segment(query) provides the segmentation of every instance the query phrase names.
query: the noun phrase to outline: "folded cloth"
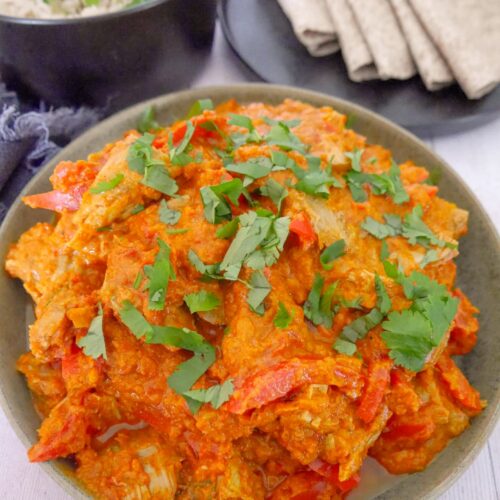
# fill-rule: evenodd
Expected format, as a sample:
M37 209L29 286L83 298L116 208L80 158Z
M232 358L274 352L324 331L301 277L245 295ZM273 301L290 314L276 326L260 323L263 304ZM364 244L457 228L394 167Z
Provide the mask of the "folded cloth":
M60 146L54 142L52 138L57 138L58 142L64 144L70 141L90 126L98 122L101 117L100 112L84 107L77 109L66 108L52 109L46 109L43 105L36 111L21 112L15 93L7 91L4 85L0 83L0 222L3 218L8 208L28 181L40 167L60 150Z
M412 6L429 35L448 63L456 79L469 99L477 99L491 91L500 81L500 0L438 0L409 0Z
M447 63L438 50L423 27L407 0L390 0L395 13L405 37L419 73L427 89L431 91L438 90L451 84L454 82L454 77Z
M347 68L348 74L350 79L357 82L374 79L378 78L378 73L372 56L352 12L347 0L326 0L326 4L331 16L336 30L342 53L343 58Z
M376 65L379 77L383 80L392 79L407 79L415 75L416 69L411 55L392 8L387 0L348 0L355 18L365 39Z
M312 56L325 56L339 51L339 46L333 23L325 4L325 0L278 0L278 2L290 21L296 36L309 52Z

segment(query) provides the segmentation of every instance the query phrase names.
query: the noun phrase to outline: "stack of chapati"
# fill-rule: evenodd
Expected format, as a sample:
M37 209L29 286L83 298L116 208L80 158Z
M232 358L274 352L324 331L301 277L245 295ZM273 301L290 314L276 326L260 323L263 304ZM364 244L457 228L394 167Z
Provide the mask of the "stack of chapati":
M500 0L277 0L291 22L297 37L313 56L325 56L341 50L350 79L357 82L374 79L409 79L418 72L427 89L434 91L457 82L469 99L478 99L493 90L500 81Z

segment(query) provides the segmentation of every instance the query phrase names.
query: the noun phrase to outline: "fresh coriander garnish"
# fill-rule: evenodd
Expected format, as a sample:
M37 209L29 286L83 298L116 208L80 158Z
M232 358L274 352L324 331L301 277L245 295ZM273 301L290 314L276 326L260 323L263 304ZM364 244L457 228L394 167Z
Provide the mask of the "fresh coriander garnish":
M247 301L252 311L260 315L263 315L265 311L264 304L265 299L271 290L271 286L267 279L262 271L258 270L253 272L249 281L249 285L250 289L247 296Z
M170 258L171 249L166 243L158 239L159 250L152 266L145 266L144 271L149 280L149 299L148 308L151 310L163 310L165 306L165 301L169 280L175 280L176 277Z
M188 119L201 114L206 110L213 110L214 106L212 100L208 98L204 99L201 99L196 101L191 107L188 112L187 117Z
M360 339L364 338L369 331L380 323L384 316L376 307L368 313L359 317L344 327L341 332L339 337L334 343L333 348L339 352L349 355L353 355L356 351L356 347L355 342Z
M327 288L323 294L322 292L324 283L324 279L320 274L316 274L314 280L312 288L303 307L305 317L309 319L314 325L323 325L327 328L331 328L333 320L334 313L332 301L337 286L337 282L331 283Z
M429 264L438 261L440 257L439 258L439 253L434 249L430 249L428 250L427 250L419 266L422 270L423 269Z
M190 249L188 253L188 258L190 262L197 271L202 274L204 279L213 279L217 280L226 279L230 279L227 277L222 277L220 269L220 263L212 264L205 264L196 253L194 250ZM233 280L237 278L236 276Z
M291 323L294 315L289 313L284 304L280 301L278 306L278 310L275 316L273 321L274 325L278 328L284 329L288 327Z
M116 187L123 181L124 177L123 173L117 173L113 178L108 181L102 181L98 182L95 186L92 186L89 190L90 193L95 194L99 194L110 190Z
M142 175L144 175L147 164L152 161L152 143L156 137L153 134L145 133L134 142L130 147L127 156L128 168Z
M340 239L330 245L321 253L320 258L320 262L323 268L327 270L331 270L333 266L332 262L340 257L345 254L345 241L342 239Z
M243 175L245 176L243 182L244 187L249 185L257 179L267 176L271 172L273 165L270 159L262 156L250 159L246 162L238 163L230 163L225 166L226 170Z
M377 221L371 217L368 217L362 222L361 227L373 236L379 239L384 239L388 237L391 237L400 235L402 230L402 224L400 216L389 214L384 214L385 224Z
M232 211L230 206L225 197L229 198L232 204L238 206L239 204L239 199L242 194L248 196L241 179L237 178L212 186L205 186L200 190L200 194L204 207L204 214L207 221L213 224L216 224L232 218Z
M184 300L189 309L192 314L199 312L206 312L215 309L220 306L221 302L219 298L214 294L205 290L200 290L202 291L189 294L184 296Z
M235 114L230 114L231 118L228 122L231 125L239 126L248 130L248 134L242 134L236 133L231 135L231 139L235 147L238 147L244 144L249 143L258 143L262 141L262 137L255 128L251 118L247 116Z
M377 296L377 307L380 312L384 315L388 313L392 307L392 303L384 284L379 275L375 275L375 288Z
M145 108L137 125L137 130L143 134L150 131L159 129L160 127L155 117L155 111L154 106L150 105Z
M265 116L261 118L265 121L264 122L271 126L278 125L280 122L286 125L289 129L296 127L301 123L301 119L282 120L278 120L270 118L270 117Z
M131 210L131 214L133 215L137 214L141 212L145 209L144 205L140 204L138 204Z
M178 186L175 180L171 178L163 162L159 161L153 161L147 165L144 176L141 183L158 191L164 194L171 196L178 191Z
M381 244L380 256L380 260L384 261L388 259L390 255L390 252L388 246L387 241L383 240Z
M422 219L423 211L421 205L417 205L412 211L411 213L405 216L402 231L402 235L407 238L410 244L420 244L425 246L428 244L432 244L440 247L447 246L455 249L455 245L446 242L446 241L439 239L423 221Z
M92 319L86 334L77 341L78 346L83 349L84 354L93 358L96 359L101 356L107 361L107 357L105 341L103 330L103 311L100 303L98 306L98 315Z
M166 233L171 235L184 234L190 231L189 230L188 228L167 228L165 231Z
M141 338L145 336L149 336L153 334L153 328L147 321L141 313L130 301L126 300L122 304L119 314L120 319L125 326L129 329L136 338Z
M141 269L137 274L135 279L133 283L133 288L138 290L145 276L143 270Z
M386 321L382 325L383 329L382 338L390 350L389 354L396 364L413 371L421 371L431 351L438 346L449 328L458 308L458 299L451 296L446 287L433 280L421 273L414 271L407 277L392 264L386 261L384 264L387 275L401 285L406 297L413 302L410 308L402 311L394 311L389 314Z
M188 147L195 131L195 127L190 119L186 123L186 129L183 138L177 146L174 146L172 138L172 135L170 135L169 140L169 151L170 160L173 165L181 166L185 166L194 161L194 160L191 156L187 154Z
M355 148L350 152L345 153L345 156L351 160L351 169L357 172L361 172L362 171L361 162L361 158L363 154L364 150L356 148Z
M260 214L250 211L240 216L240 227L225 255L219 267L226 277L235 278L244 264L253 269L259 270L276 262L283 248L289 232L290 219L286 217L277 217L270 213L259 212Z
M239 223L239 217L235 217L229 222L222 226L217 229L216 233L216 237L222 239L228 239L233 237L236 233L238 229Z
M234 390L233 379L228 379L223 384L219 384L212 386L207 389L200 389L187 391L184 396L196 402L202 403L209 403L215 409L219 409L224 403L228 401Z
M159 207L159 217L160 221L168 225L175 225L179 221L181 216L181 212L176 210L170 209L167 204L166 200L161 200Z
M281 207L284 200L288 195L288 190L281 184L274 179L270 177L266 182L260 189L259 193L263 196L269 197L276 206L279 214L281 211Z
M275 145L285 151L295 150L302 154L306 154L309 148L309 147L302 143L298 137L291 131L289 126L284 121L280 121L272 126L265 138L265 141L270 145Z

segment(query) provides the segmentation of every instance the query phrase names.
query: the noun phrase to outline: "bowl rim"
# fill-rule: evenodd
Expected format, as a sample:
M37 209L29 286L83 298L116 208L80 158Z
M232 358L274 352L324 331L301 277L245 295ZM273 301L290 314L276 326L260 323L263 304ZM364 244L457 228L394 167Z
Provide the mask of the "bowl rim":
M129 7L126 6L117 11L89 16L49 18L30 18L4 15L0 13L0 22L8 24L46 26L71 25L79 24L96 23L100 21L111 20L116 19L148 10L161 4L170 2L174 0L148 0L143 3Z
M307 102L313 100L323 101L325 105L335 107L338 103L342 107L351 108L354 112L360 112L370 119L387 128L396 134L416 144L435 160L435 164L444 170L460 187L475 205L487 228L495 237L500 249L500 235L488 214L476 196L462 178L445 160L414 134L382 116L364 107L347 100L335 97L322 93L290 86L262 83L240 83L238 84L205 86L168 93L130 106L96 124L64 148L48 162L41 167L39 172L28 182L9 209L0 227L0 240L2 240L5 228L11 224L16 215L17 209L22 203L21 199L43 175L66 157L67 151L85 145L100 128L108 129L121 124L130 115L139 115L144 108L151 105L161 107L165 101L172 102L191 96L196 99L220 93L225 94L225 100L234 97L234 93L242 92L246 90L265 94L269 89L282 94L283 99L290 98ZM500 418L500 387L497 387L495 392L488 402L488 406L494 409L477 433L476 439L461 459L447 476L423 492L421 499L436 499L448 489L476 459ZM64 491L74 494L76 489L75 480L62 473L60 464L52 461L39 464ZM20 441L28 448L32 445L31 441L18 425L2 387L2 382L0 379L0 405ZM90 498L79 492L79 498Z

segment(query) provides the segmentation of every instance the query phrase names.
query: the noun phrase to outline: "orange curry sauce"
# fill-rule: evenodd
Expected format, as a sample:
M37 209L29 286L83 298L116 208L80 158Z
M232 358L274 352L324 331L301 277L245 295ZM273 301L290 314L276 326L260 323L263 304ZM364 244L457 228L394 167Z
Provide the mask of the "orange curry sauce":
M185 151L193 159L183 166L172 164L170 150L181 143L187 129L185 120L156 131L150 151L177 184L178 190L172 197L142 183L143 175L129 168L127 153L140 134L134 130L86 160L60 162L51 178L55 191L25 198L26 204L58 212L56 224L40 223L25 232L9 252L5 269L22 282L36 304L36 319L29 331L30 351L19 358L17 367L26 377L38 412L43 416L38 442L28 451L31 462L70 456L82 483L96 498L263 499L342 499L359 481L358 472L367 454L375 458L392 474L421 471L485 406L450 356L468 353L476 342L478 311L455 285L456 240L467 232L467 213L437 196L438 188L427 183L428 171L409 162L400 165L400 179L409 199L399 205L387 194L375 194L371 186L362 185L367 201L355 202L344 178L353 166L348 153L363 150L359 166L364 173L385 173L391 166L391 153L345 127L346 117L328 107L318 108L288 99L279 105L227 103L191 118L195 130ZM229 123L231 112L251 118L257 135L233 150L231 162L236 164L281 151L306 170L305 153L265 141L274 120L300 120L290 126L293 133L337 180L326 197L309 195L294 187L298 180L289 169L277 169L245 185L251 199L226 200L233 218L257 209L277 213L277 205L259 190L271 177L288 190L279 214L287 220L287 239L275 262L261 270L270 287L258 313L247 304L252 268L243 264L238 280L204 279L188 257L191 250L206 264L221 263L235 236L216 237L223 224L208 222L199 190L244 176L226 170L220 151L228 148L230 134L247 135L248 129ZM451 245L437 248L434 260L421 269L426 248L398 235L385 237L386 260L397 264L406 276L416 270L444 285L460 304L447 331L418 374L395 362L382 336L381 322L357 340L355 355L342 354L331 348L345 326L376 307L375 275L379 275L396 312L412 306L401 285L386 275L381 257L382 241L360 227L367 216L384 223L382 214L408 215L417 205L422 208L422 219L435 236ZM199 334L214 348L215 360L192 388L205 389L230 380L234 386L219 407L206 403L193 415L183 396L172 389L166 379L194 352L166 344L147 342L121 322L120 311L127 300L150 325L177 326ZM164 307L151 309L146 276L137 284L145 266L154 266L160 240L170 248L169 260L176 276L169 279ZM315 324L304 316L304 307L318 273L324 280L323 290L336 281L332 302L332 325ZM80 346L100 307L106 357L86 354ZM203 290L217 296L220 305L210 311L191 314L183 298ZM325 248L342 238L345 251L324 269L319 258ZM160 220L160 201L181 215L173 226ZM99 193L88 188L113 179L120 183ZM278 309L287 311L286 325L276 326Z

